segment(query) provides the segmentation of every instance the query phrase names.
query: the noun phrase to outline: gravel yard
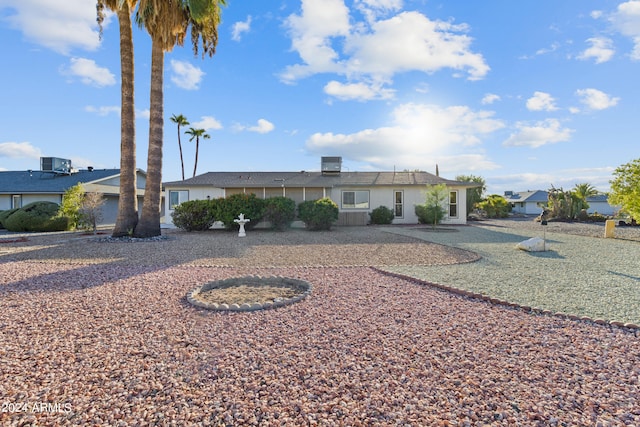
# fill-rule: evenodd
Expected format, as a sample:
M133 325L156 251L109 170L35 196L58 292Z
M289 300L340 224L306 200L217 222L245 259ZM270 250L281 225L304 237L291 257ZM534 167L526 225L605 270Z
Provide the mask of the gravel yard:
M251 231L241 240L234 233L214 232L200 233L166 232L166 239L149 242L98 242L96 237L71 234L12 236L0 236L0 425L380 425L565 425L640 426L640 334L635 330L535 314L443 291L427 285L385 274L377 269L449 269L467 278L467 269L489 262L496 244L530 261L551 262L554 270L569 269L572 253L565 253L567 234L547 232L553 250L542 257L513 250L514 238L538 232L524 225L516 232L504 223L484 223L440 234L410 227L338 228L330 233ZM287 276L308 281L314 286L310 296L296 304L278 309L244 313L216 313L190 306L185 297L188 291L207 282L250 274ZM580 239L581 246L621 244L620 250L640 246L638 242L569 236ZM630 266L615 275L638 285L639 273ZM473 232L487 233L504 241L472 243ZM491 280L491 269L475 271L477 282Z

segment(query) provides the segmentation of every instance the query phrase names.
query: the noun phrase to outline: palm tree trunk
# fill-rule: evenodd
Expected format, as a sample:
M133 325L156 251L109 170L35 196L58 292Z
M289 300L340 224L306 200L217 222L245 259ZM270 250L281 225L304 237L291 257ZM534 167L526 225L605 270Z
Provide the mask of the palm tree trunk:
M160 209L162 177L163 126L163 85L164 51L159 43L153 40L152 47L151 81L150 100L149 143L147 159L147 175L141 217L133 234L137 237L152 237L161 235L160 220Z
M133 232L138 221L138 212L136 168L135 115L134 104L134 57L132 31L131 16L128 3L124 2L117 12L120 36L121 78L121 138L120 181L118 211L115 227L112 232L112 237L120 237Z
M196 175L196 172L198 160L199 142L199 137L196 137L196 142L195 159L194 166L193 177L197 176Z
M181 163L182 179L184 182L185 177L184 172L184 167L183 154L181 142L180 131L180 124L179 122L177 126L178 132L178 140L180 157Z

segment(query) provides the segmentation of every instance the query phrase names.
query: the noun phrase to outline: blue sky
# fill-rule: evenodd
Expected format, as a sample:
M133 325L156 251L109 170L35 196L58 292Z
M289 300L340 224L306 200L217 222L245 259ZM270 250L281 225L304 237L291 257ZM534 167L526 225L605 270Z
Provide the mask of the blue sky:
M172 114L184 114L195 128L205 128L211 139L201 141L197 174L213 171L279 171L320 170L320 156L342 156L345 171L422 169L449 178L462 174L484 177L490 193L574 186L585 181L607 192L614 168L639 157L640 105L640 1L544 0L431 1L427 0L229 0L223 14L217 53L213 58L195 57L189 44L165 55L165 118L163 182L181 179L176 126L169 119ZM0 170L39 169L39 156L68 157L76 167L119 168L119 131L120 79L117 19L111 15L100 41L95 23L95 1L0 0L0 53L3 59L0 69ZM150 61L150 40L142 30L134 30L135 53L138 167L146 170ZM186 178L193 175L195 144L183 135Z

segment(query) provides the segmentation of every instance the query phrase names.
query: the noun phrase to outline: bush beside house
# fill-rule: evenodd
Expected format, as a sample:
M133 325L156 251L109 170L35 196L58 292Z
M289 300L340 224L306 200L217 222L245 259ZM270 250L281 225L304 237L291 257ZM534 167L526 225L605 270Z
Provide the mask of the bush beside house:
M68 217L58 215L59 205L52 202L40 201L28 204L21 208L13 210L2 222L3 225L7 230L15 232L39 232L64 231L68 229L69 225L69 221Z

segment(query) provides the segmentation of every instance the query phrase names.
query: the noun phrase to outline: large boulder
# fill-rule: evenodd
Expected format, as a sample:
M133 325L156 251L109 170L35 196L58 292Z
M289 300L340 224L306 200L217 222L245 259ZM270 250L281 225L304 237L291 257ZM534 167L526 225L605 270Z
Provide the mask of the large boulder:
M544 239L537 237L535 237L524 241L517 244L516 247L518 249L530 252L539 252L546 251L546 243Z

